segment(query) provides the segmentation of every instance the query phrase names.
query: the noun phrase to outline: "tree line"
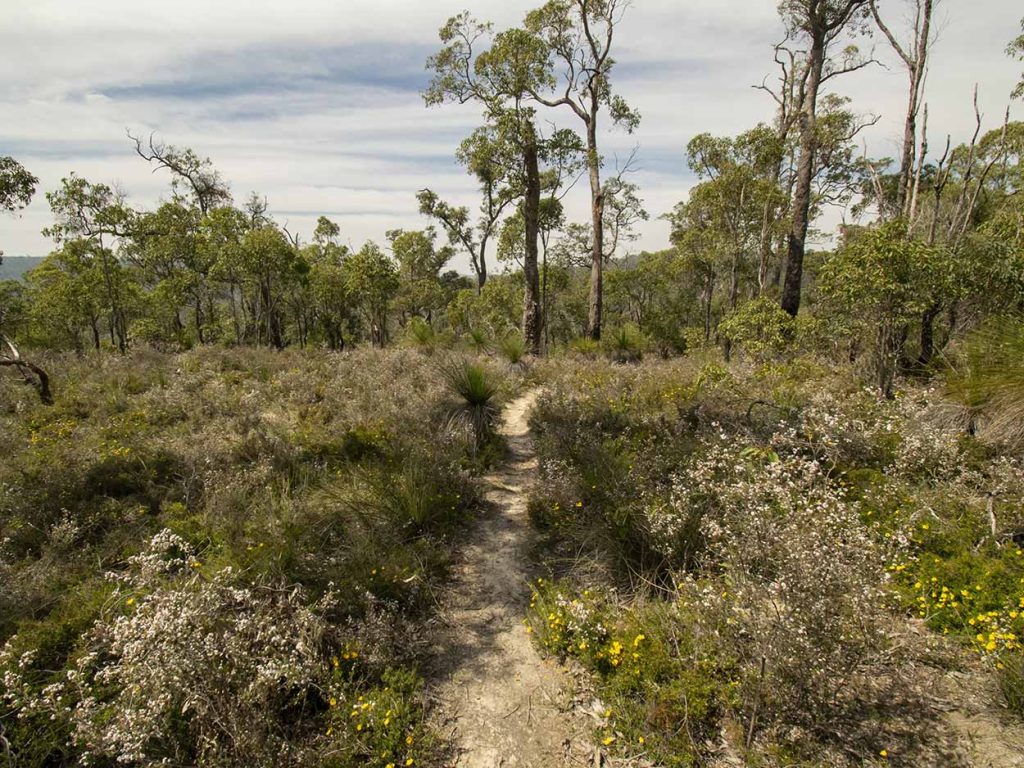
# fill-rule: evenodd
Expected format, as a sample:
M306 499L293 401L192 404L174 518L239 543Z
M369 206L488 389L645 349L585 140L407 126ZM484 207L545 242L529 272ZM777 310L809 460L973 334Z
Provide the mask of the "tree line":
M629 0L552 0L525 15L522 24L502 31L464 11L442 26L423 99L430 108L455 103L479 106L481 123L454 152L480 192L477 209L451 203L429 188L415 194L426 228L388 231L385 247L370 241L357 250L342 244L339 226L322 216L308 242L269 216L267 201L255 194L239 204L211 161L192 151L128 133L129 145L141 160L168 174L171 191L155 210L133 210L118 189L71 174L46 195L55 221L44 231L56 247L23 283L0 283L0 332L10 343L85 352L147 343L176 348L202 344L320 345L339 350L354 342L383 346L401 335L520 336L527 351L539 355L554 343L598 344L610 329L620 340L674 353L695 346L720 344L727 359L737 345L751 350L800 339L853 359L868 359L883 393L900 370L925 369L963 331L1024 308L1024 212L1020 193L1024 124L1009 119L987 125L974 100L973 136L961 145L930 139L925 81L936 35L935 0L785 0L779 4L782 39L772 51L777 73L755 86L769 95L772 111L763 122L735 136L698 135L689 140L685 160L699 181L669 214L671 240L662 251L634 254L635 226L648 217L627 162L611 171L599 145L605 127L633 132L641 117L614 88L615 49ZM859 145L861 132L876 121L835 89L843 79L878 63L862 47L868 37L878 40L906 70L906 110L898 158L871 158ZM28 205L39 181L11 157L0 158L0 203L10 212ZM832 206L852 213L828 249L814 250L821 215ZM569 222L562 201L585 179L590 201L588 220ZM449 268L457 253L469 259L470 277ZM1024 58L1024 35L1009 43L1008 55ZM572 128L549 128L559 114L569 116ZM1012 96L1024 97L1024 80Z

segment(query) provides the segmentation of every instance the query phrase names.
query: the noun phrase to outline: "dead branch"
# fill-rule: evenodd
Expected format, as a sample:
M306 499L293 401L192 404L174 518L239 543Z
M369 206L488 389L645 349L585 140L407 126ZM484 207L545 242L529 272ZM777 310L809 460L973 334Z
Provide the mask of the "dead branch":
M37 391L41 401L45 405L53 405L54 401L50 387L49 375L39 366L22 358L19 351L9 339L2 337L9 351L6 355L0 356L0 367L14 367L18 369L25 381Z

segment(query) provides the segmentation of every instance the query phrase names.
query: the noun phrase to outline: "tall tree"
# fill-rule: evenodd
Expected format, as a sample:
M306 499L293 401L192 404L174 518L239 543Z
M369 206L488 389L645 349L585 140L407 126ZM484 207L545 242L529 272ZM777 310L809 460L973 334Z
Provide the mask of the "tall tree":
M1009 45L1007 49L1007 53L1021 61L1024 61L1024 18L1022 18L1021 24L1022 34L1013 40ZM1024 74L1012 93L1013 98L1024 98Z
M799 133L799 153L791 205L792 217L787 249L784 280L780 304L785 311L794 316L798 313L801 300L803 266L810 216L812 187L815 169L815 157L818 147L816 125L818 98L821 86L832 77L861 68L865 63L848 47L838 58L831 55L830 49L866 13L868 0L783 0L779 7L789 35L808 45L803 75L803 97L798 119Z
M110 320L109 324L111 339L123 354L127 349L128 343L126 280L123 267L112 248L114 242L130 237L134 229L135 214L126 206L121 193L103 184L93 184L73 174L62 180L61 188L46 195L56 219L55 225L43 230L43 235L51 237L59 244L78 238L90 240L96 245L94 251L101 265Z
M421 317L429 324L433 322L434 313L443 308L445 293L440 278L441 271L455 253L451 246L436 247L437 234L432 226L422 231L411 231L399 229L388 231L386 235L399 270L400 288L394 303L404 325L410 317Z
M190 194L204 215L217 207L231 204L231 196L229 188L208 158L202 158L189 148L179 148L154 142L152 135L148 138L148 143L144 145L141 137L137 137L128 132L128 137L134 144L136 152L141 158L154 165L156 169L163 168L173 173L172 185L176 194L182 194L181 187L185 187L185 193Z
M343 263L346 292L355 298L365 321L369 327L371 341L374 346L383 347L388 339L387 321L390 302L400 287L399 273L394 263L374 242L367 242L361 250L349 256Z
M455 156L478 181L482 197L479 216L475 225L470 220L469 210L462 206L454 206L442 200L430 189L421 190L417 196L421 213L438 221L444 229L451 244L462 248L469 254L472 268L477 278L478 292L487 281L487 247L499 221L508 206L518 195L511 178L515 162L509 155L514 149L503 142L492 124L477 129L461 143Z
M907 111L905 117L895 207L897 215L909 218L913 193L914 169L917 162L917 121L921 106L931 37L931 25L935 1L931 0L908 0L914 13L909 43L901 43L882 18L878 10L878 0L869 0L870 9L876 23L907 70L909 82Z
M39 180L12 157L8 156L0 156L0 212L14 212L27 206L34 195ZM2 263L3 252L0 248L0 263Z
M587 335L596 341L601 335L603 292L605 190L601 180L602 159L598 147L599 118L602 108L608 109L613 122L631 132L639 123L639 116L623 99L612 92L609 77L614 64L612 50L615 33L629 4L629 0L552 0L527 15L526 28L544 40L553 66L559 73L560 79L547 77L531 84L531 96L547 107L568 107L584 125L591 196L591 276Z
M535 354L540 352L542 327L538 261L539 249L540 171L540 137L535 124L535 110L526 103L531 94L551 79L546 48L538 37L523 29L509 29L491 37L491 25L478 23L467 12L450 19L440 31L443 49L428 60L428 67L436 73L424 95L428 105L450 102L462 103L477 102L483 107L486 118L502 141L516 147L520 163L519 174L525 229L523 335L529 350ZM482 51L478 48L490 39L490 46Z

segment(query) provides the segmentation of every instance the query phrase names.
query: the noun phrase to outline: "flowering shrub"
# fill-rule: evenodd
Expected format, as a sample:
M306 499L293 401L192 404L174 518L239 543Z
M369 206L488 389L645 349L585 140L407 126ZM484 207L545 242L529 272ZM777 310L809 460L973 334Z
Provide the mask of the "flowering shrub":
M430 749L416 673L423 621L433 608L432 590L445 575L456 532L478 500L475 475L496 453L476 451L466 430L448 428L449 392L435 362L413 350L349 352L235 350L206 347L175 356L140 349L125 357L54 360L47 365L62 382L55 407L44 409L4 380L0 435L0 646L0 753L26 765L91 763L242 765L370 765L385 751L397 762L429 760ZM390 698L391 725L352 734L328 702L354 700L376 690ZM344 659L346 642L359 659Z
M891 691L907 694L908 650L899 640L906 605L935 629L960 637L998 672L1008 702L1024 702L1021 663L1021 569L1008 537L1023 527L1024 475L1013 458L993 456L971 441L935 391L913 388L885 400L848 373L798 358L753 368L698 361L643 363L638 369L616 370L597 362L563 371L554 366L536 415L542 481L530 505L535 518L579 565L564 585L538 587L529 621L539 645L555 655L574 658L596 674L603 695L628 676L659 691L674 685L714 691L703 732L719 732L726 746L697 741L677 751L702 758L718 749L731 749L760 764L859 764L850 755L919 754L921 762L941 732L897 735L848 728L896 708ZM655 669L631 664L630 637L621 630L642 613L649 618L638 634L684 638L690 665ZM612 733L623 752L665 760L645 734L645 747ZM907 699L907 719L939 715ZM608 600L603 584L615 585L618 597ZM692 724L683 713L668 729ZM651 604L661 606L653 623Z
M571 585L538 579L533 590L527 628L545 650L560 657L574 659L595 674L602 703L597 737L604 747L622 752L643 754L665 766L678 767L699 765L720 715L736 686L730 682L713 645L699 641L687 628L691 617L680 605L655 602L622 605L608 592L592 590L574 591Z

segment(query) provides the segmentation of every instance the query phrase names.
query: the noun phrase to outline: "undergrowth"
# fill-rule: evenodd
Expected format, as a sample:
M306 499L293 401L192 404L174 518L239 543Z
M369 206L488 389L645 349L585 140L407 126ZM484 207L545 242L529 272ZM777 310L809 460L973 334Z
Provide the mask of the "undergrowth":
M411 350L341 354L204 348L175 356L140 350L129 356L47 362L60 385L54 408L36 405L28 391L5 379L0 388L0 623L0 765L150 764L387 766L437 763L441 743L426 727L419 674L424 619L429 618L458 533L480 498L475 476L500 453L490 424L504 385L501 371L484 363L456 363L473 385L465 392L431 357ZM451 419L454 400L463 401L468 419Z
M573 658L593 673L598 694L612 713L597 733L611 751L665 765L703 764L727 753L753 765L921 764L949 759L951 739L911 682L917 668L932 661L905 639L916 620L962 649L961 664L977 659L990 669L1007 705L1021 713L1021 633L1024 628L1023 471L1011 449L974 437L943 392L910 384L891 401L860 385L856 373L807 358L725 366L710 356L689 359L625 366L594 360L551 361L544 371L549 380L533 417L540 457L540 481L529 504L533 520L549 539L554 580L537 584L528 622L541 647L554 655Z

